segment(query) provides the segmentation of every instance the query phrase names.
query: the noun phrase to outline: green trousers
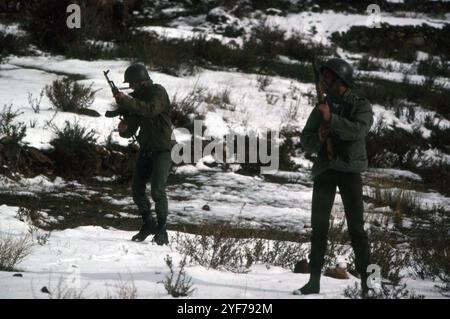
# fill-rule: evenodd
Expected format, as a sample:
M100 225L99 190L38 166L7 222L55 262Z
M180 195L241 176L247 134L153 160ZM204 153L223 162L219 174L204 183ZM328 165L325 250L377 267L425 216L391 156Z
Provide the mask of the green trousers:
M152 153L141 150L138 155L132 181L132 193L134 202L137 206L144 222L145 223L152 219L151 212L151 204L147 195L146 194L146 186L148 182L150 182L151 190L151 197L155 204L155 210L159 227L166 224L168 212L168 202L166 192L166 185L171 165L171 152L169 151L158 152Z

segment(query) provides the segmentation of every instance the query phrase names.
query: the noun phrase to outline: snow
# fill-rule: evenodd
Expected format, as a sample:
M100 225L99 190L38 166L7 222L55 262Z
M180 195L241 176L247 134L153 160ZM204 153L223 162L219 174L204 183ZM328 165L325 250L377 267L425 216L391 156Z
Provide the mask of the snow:
M270 26L285 30L287 38L293 33L299 33L305 35L314 41L326 44L331 44L330 37L333 32L346 32L353 26L372 26L374 22L386 23L390 25L405 26L416 26L424 24L441 29L447 22L447 20L428 17L426 15L418 17L401 17L381 11L380 15L376 17L366 14L358 14L338 13L331 11L326 11L318 13L308 11L299 13L289 13L285 16L281 15L265 15L261 13L254 14L249 17L238 19L224 12L223 15L228 17L230 23L237 23L247 32L252 28L264 21ZM235 38L226 37L216 33L210 23L206 22L204 14L196 17L182 17L170 22L168 26L145 26L137 29L141 31L153 33L161 37L171 39L190 39L202 36L209 40L218 40L224 44L230 44L234 46L242 46L245 40L246 35ZM224 10L216 8L211 11L218 10Z
M61 277L65 280L70 277L75 267L80 277L79 287L85 288L84 297L105 297L105 287L112 289L119 279L134 281L140 298L169 298L162 283L169 270L163 261L167 255L171 256L176 266L182 256L169 246L161 247L151 243L134 243L129 240L133 233L111 229L104 229L100 227L87 226L52 232L47 244L41 246L35 245L31 254L19 265L24 278L14 277L8 272L0 272L0 280L2 287L0 291L0 298L45 298L49 296L40 292L41 286L56 287ZM295 298L290 292L307 281L308 275L294 274L289 270L278 267L267 267L263 265L255 265L246 275L209 269L194 265L187 267L187 274L191 277L196 289L192 298ZM19 236L26 232L27 225L13 218L18 208L1 205L0 210L1 235L5 233L4 229L9 229L9 233ZM343 289L357 279L343 281L324 277L323 283L324 288L320 298L341 297ZM176 233L170 232L171 239L175 238Z
M194 39L203 38L208 41L217 40L223 44L239 47L241 47L243 43L243 39L231 38L217 34L211 33L206 30L202 31L198 30L198 29L194 31L192 27L182 27L176 28L172 27L150 26L138 27L137 30L154 34L162 38L171 39L191 40Z
M450 121L439 116L433 111L426 110L418 107L413 106L414 114L414 121L411 122L406 116L407 112L405 109L397 118L395 110L389 109L377 104L373 104L372 107L374 114L374 123L381 121L386 128L400 128L412 133L416 129L422 132L423 137L427 139L430 135L430 131L423 126L427 117L432 119L434 124L443 129L450 127ZM429 150L429 156L433 156L432 152L439 152L436 150ZM373 125L371 129L373 130L377 127ZM439 156L439 153L434 155Z
M362 76L369 77L373 77L392 81L399 82L404 81L405 77L410 83L417 84L424 84L427 79L425 76L419 75L409 75L402 72L397 72L375 71L358 71L357 74ZM445 88L450 88L450 79L442 77L437 77L435 80L435 85L441 86Z
M158 246L150 242L136 243L129 241L133 233L120 230L89 226L59 231L53 231L46 244L32 246L32 252L20 265L20 272L24 277L14 277L12 272L0 272L0 298L46 298L50 296L39 291L45 286L56 294L58 283L64 288L82 291L83 298L103 298L108 295L115 297L115 290L120 282L127 282L128 287L135 285L138 298L171 298L165 290L162 282L169 273L164 258L171 256L176 266L183 257L171 246ZM296 274L287 269L261 264L256 264L250 268L249 273L235 273L227 271L210 269L197 265L187 265L186 274L191 277L195 290L191 298L223 299L232 298L252 298L256 299L275 298L343 298L343 290L358 280L350 274L350 279L344 280L323 277L321 283L322 287L320 295L303 296L294 296L290 293L307 282L309 274ZM24 223L14 218L18 208L1 205L0 210L0 235L8 233L18 237L25 234L28 226ZM430 283L416 280L409 282L412 287L428 287L419 291L429 297L440 297ZM177 235L173 232L169 232L172 241Z
M287 36L293 33L300 33L310 36L313 41L320 42L326 44L331 44L329 37L334 32L346 32L353 26L371 26L373 20L370 15L362 14L354 14L338 13L331 11L326 11L320 13L306 12L291 14L287 14L286 17L280 16L267 16L267 22L269 25L276 26L283 30L287 31ZM413 26L426 24L436 28L442 28L448 21L428 18L413 18L395 17L381 12L379 23L386 23L391 25L404 26L408 25ZM315 35L312 31L313 26L315 29Z
M229 133L229 129L223 119L220 115L214 112L208 112L205 116L204 125L209 128L208 129L205 133L205 135L209 135L208 136L221 138Z
M422 181L422 179L419 175L409 171L404 170L390 169L383 169L377 168L379 169L375 169L371 168L373 169L369 169L369 174L370 172L371 176L385 177L400 178L404 178L417 181Z
M0 33L2 33L8 35L13 35L19 37L23 36L27 33L25 31L21 29L20 25L16 23L10 24L6 24L0 23Z
M443 152L435 148L431 149L429 149L424 151L420 154L416 155L418 159L422 160L421 166L425 167L431 164L449 163L450 161L450 155Z

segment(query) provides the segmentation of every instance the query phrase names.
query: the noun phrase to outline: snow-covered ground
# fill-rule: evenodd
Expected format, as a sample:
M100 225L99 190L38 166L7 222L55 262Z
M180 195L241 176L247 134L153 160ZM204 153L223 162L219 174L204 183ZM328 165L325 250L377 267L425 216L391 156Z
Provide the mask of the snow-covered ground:
M90 298L118 297L117 287L135 287L139 298L166 298L170 297L166 291L163 282L170 273L164 259L168 256L172 257L174 264L177 266L182 257L172 246L161 247L149 242L137 243L129 241L133 233L114 229L105 229L101 227L87 226L59 231L53 231L46 245L33 245L31 255L20 264L18 272L0 272L0 298L49 298L48 294L41 292L41 288L45 287L56 296L58 292L81 292L81 297ZM307 282L309 274L295 274L290 270L263 264L258 264L251 267L249 273L234 273L229 271L209 269L196 265L186 266L186 273L192 280L194 292L191 298L212 298L216 299L239 298L252 298L256 299L273 298L305 298L292 295L292 291ZM0 236L11 235L17 237L27 235L28 225L15 218L17 207L9 207L2 205L0 209ZM342 298L344 289L359 280L351 275L347 280L322 277L321 295L311 295L306 298ZM408 287L429 298L440 298L432 282L409 280ZM176 234L169 231L172 241ZM21 272L22 277L12 276Z
M294 14L289 14L285 17L279 16L269 16L267 20L269 24L271 24L289 32L298 32L307 35L312 35L312 40L326 44L331 44L329 37L334 32L346 32L353 26L372 26L377 23L384 23L401 26L410 25L412 26L426 24L438 28L442 28L448 20L442 20L427 18L411 18L395 17L387 13L383 13L378 17L365 14L358 14L338 13L331 11L319 13L305 12Z
M223 172L218 169L213 169L200 165L194 166L189 165L180 167L173 176L169 177L168 193L170 214L169 222L173 224L200 224L204 222L241 222L247 226L259 229L275 229L304 234L309 230L312 192L312 182L307 170L296 172L280 172L274 175L256 176L245 176L231 172ZM136 212L129 187L114 187L114 180L104 182L101 186L97 185L81 184L75 181L66 181L58 177L53 181L44 176L38 176L33 178L23 178L16 181L4 177L0 178L0 194L20 196L27 198L46 198L74 200L81 199L93 202L100 202L113 210L102 209L106 217L113 218L128 217L134 215L122 215ZM450 212L450 198L433 191L402 190L408 193L425 211L437 206ZM408 171L389 169L372 169L364 174L364 179L370 180L380 178L397 180L400 185L402 180L420 183L421 177ZM333 212L336 217L343 217L343 206L339 194L335 202ZM364 191L367 196L373 194L375 187L365 186ZM399 188L391 187L393 194L403 191ZM201 210L206 203L210 206L210 210ZM52 215L57 215L57 211L52 210ZM41 204L45 208L45 203Z

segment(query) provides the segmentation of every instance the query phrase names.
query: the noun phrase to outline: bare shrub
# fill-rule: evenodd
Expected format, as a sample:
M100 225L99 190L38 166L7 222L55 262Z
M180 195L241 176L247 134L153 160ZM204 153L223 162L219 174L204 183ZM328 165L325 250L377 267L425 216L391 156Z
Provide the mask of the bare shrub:
M51 85L46 85L45 90L46 94L53 106L58 110L65 112L70 112L82 114L89 113L85 111L93 104L95 96L95 91L92 90L92 84L89 87L79 83L72 79L66 77L61 80L54 80ZM91 115L90 113L85 115Z
M236 111L236 105L232 104L230 98L230 88L226 88L221 91L215 94L208 93L204 98L204 102L213 107L217 107L221 109L232 111Z
M194 119L198 116L198 109L204 98L205 89L197 86L197 83L192 90L185 96L181 99L174 95L171 102L172 108L172 122L175 127L182 127L190 129L192 128Z
M107 294L106 299L137 299L138 295L138 291L135 285L135 283L132 277L130 278L132 279L124 281L120 275L119 278L117 282L116 282L114 286L115 290L115 294L113 295Z
M231 238L226 235L229 228L229 223L222 223L216 227L213 235L209 236L204 234L191 237L192 236L183 236L183 238L178 238L176 248L181 254L186 255L190 258L190 262L193 262L208 268L216 269L223 268L230 271L237 272L244 272L247 267L245 246L249 244L249 239L235 238Z
M258 239L253 247L247 247L247 251L248 259L247 264L252 264L258 262L289 269L294 270L296 263L302 260L305 260L308 253L307 249L300 243L281 241L273 241L262 239Z
M53 286L52 277L50 273L48 286L45 286L40 289L41 293L48 294L49 299L86 299L85 295L85 291L89 284L87 284L81 287L81 283L75 282L81 278L72 277L74 275L68 277L60 276L55 286Z
M39 97L33 97L33 94L29 92L27 95L29 105L36 114L40 113L40 107L44 93L45 93L45 89L42 89L39 95Z
M28 236L17 237L12 235L0 235L0 271L15 271L18 264L25 258L30 254L32 244Z
M21 122L15 122L16 119L21 113L17 111L12 111L12 104L8 105L4 105L3 109L0 113L0 139L7 137L9 142L16 145L20 143L26 135L26 125Z
M257 77L257 86L259 91L265 91L267 87L271 84L273 80L271 76L262 74L258 74Z
M368 299L424 299L424 296L416 294L414 291L407 289L406 284L396 286L383 284L380 290L372 292L370 292L368 296L365 297ZM362 299L362 292L359 284L356 283L352 286L348 286L344 291L344 296L351 299Z
M75 154L92 149L96 142L95 131L87 128L80 125L78 121L71 123L69 121L65 121L65 126L61 129L53 125L53 131L56 136L50 143L57 149L63 151L67 154Z
M240 229L239 223L234 224L227 222L212 227L213 232L208 235L204 232L200 235L191 236L181 235L177 235L175 249L185 256L189 257L189 262L201 265L207 268L218 269L223 269L234 272L241 273L248 272L250 267L256 263L262 263L292 269L298 261L306 258L307 253L301 243L284 241L248 238L241 238L234 236L232 229ZM208 225L204 225L204 227L209 229Z
M397 190L389 188L389 189L376 188L372 190L372 191L370 196L376 204L383 206L388 206L395 212L399 212L403 214L409 215L413 215L417 213L422 211L420 206L420 202L413 192L407 191L401 189Z
M371 264L375 264L380 267L382 278L388 283L395 286L398 286L403 277L402 271L406 271L410 263L410 253L405 249L401 249L397 244L396 238L388 230L384 228L378 231L373 231L369 234L370 254L370 260ZM354 267L355 263L354 261L355 257L353 251L349 256L350 264ZM350 272L354 273L356 269L352 268Z
M186 276L185 268L186 264L186 256L182 259L179 265L178 274L174 268L171 256L166 256L165 261L170 271L170 275L167 275L164 282L164 286L167 292L175 298L180 297L184 297L192 295L194 291L193 285L190 277Z
M411 266L415 274L422 279L440 280L442 284L438 285L438 287L444 295L449 294L450 278L450 238L448 220L434 216L427 222L423 220L416 219L413 224L413 234L416 234L411 242Z
M99 158L98 154L96 152L96 142L97 140L95 131L82 126L76 120L73 124L66 120L65 125L62 129L52 125L52 129L56 137L49 142L55 148L55 164L58 174L72 175L74 174L87 176L96 172Z

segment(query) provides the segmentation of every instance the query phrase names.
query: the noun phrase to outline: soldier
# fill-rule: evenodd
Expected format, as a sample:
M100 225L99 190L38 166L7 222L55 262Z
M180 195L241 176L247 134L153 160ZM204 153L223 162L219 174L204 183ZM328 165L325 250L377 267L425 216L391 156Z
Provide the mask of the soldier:
M154 241L159 245L168 244L166 225L168 210L168 203L165 188L171 165L171 149L173 145L171 138L173 127L171 121L171 105L165 87L153 83L145 67L140 64L133 64L126 69L124 77L126 81L134 91L129 96L121 92L115 94L115 98L120 110L125 114L125 120L118 125L121 136L129 137L135 134L138 128L140 128L137 138L140 148L132 180L132 191L133 199L138 208L143 220L143 224L138 234L132 237L132 241L144 241L149 235L154 234ZM146 185L150 180L151 186L151 197L155 203L156 221L151 214L151 205L146 193Z
M369 250L368 237L364 229L362 185L361 172L368 168L365 139L373 122L373 112L370 104L366 99L356 96L351 90L353 71L352 67L344 60L333 57L321 66L322 83L327 96L325 101L313 109L301 134L301 143L306 152L319 153L312 169L312 174L314 182L312 200L312 229L310 263L310 278L307 284L292 293L297 294L311 294L320 292L320 278L326 250L330 215L336 192L338 186L344 206L345 214L352 246L355 254L356 269L360 274L363 294L367 294L367 267L369 263ZM331 139L331 151L326 143L326 139Z

